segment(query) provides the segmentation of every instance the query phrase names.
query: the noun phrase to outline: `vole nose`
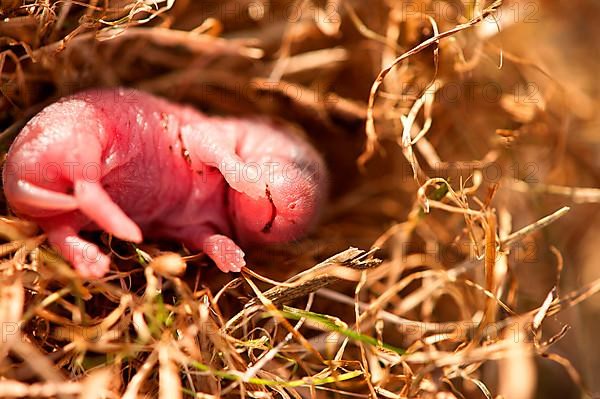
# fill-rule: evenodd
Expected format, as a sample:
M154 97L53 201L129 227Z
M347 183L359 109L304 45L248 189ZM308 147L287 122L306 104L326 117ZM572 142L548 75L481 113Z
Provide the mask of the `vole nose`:
M264 196L256 199L235 191L230 191L230 203L232 207L233 219L240 240L252 242L281 242L299 238L315 223L325 194L319 190L323 188L313 173L306 175L307 169L298 169L298 165L288 163L273 168L265 180L266 190Z

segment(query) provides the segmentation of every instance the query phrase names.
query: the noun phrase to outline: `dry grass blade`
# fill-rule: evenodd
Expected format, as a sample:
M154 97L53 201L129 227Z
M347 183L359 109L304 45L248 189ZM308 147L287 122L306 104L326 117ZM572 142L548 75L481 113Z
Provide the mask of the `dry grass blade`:
M502 240L501 245L505 248L510 246L524 237L552 223L566 214L571 209L568 207L563 207L551 214L509 235Z
M82 381L81 385L80 396L81 399L100 399L108 396L110 392L111 379L114 378L114 372L111 368L107 368L94 371Z
M378 75L371 87L367 111L367 122L366 126L367 142L366 148L362 155L359 157L358 162L364 165L369 158L373 155L378 138L375 128L375 123L374 112L377 93L387 74L397 65L409 57L420 52L429 47L438 43L443 39L451 36L459 32L474 26L495 12L502 2L497 0L483 11L480 15L468 22L457 26L447 31L442 32L422 42L415 47L396 58L392 64L385 67Z
M262 294L273 303L277 305L290 302L298 298L307 296L307 295L327 286L342 281L357 281L360 277L360 271L376 267L382 262L378 259L370 257L375 250L367 252L354 248L350 248L299 274L279 286L273 287Z
M312 346L308 340L297 331L293 327L284 317L270 300L264 296L256 286L250 280L246 278L246 281L251 287L257 296L258 299L267 310L272 313L279 323L283 325L285 329L294 336L308 352L313 354L320 362L325 363L325 361L320 353Z
M136 399L140 393L142 387L158 360L158 353L155 351L153 351L136 373L131 379L123 395L122 394L122 399Z
M515 180L509 180L508 187L513 190L526 193L534 193L556 195L568 198L571 201L576 204L595 203L600 203L600 189L596 188L563 186L548 184L529 184L523 181Z
M73 382L51 383L46 383L28 384L15 381L5 380L0 382L0 395L4 398L43 398L62 397L68 395L75 395L80 393L81 389L80 383Z
M510 397L517 399L530 399L534 397L537 378L534 360L533 356L527 351L527 344L522 340L515 340L514 337L506 337L509 341L513 343L513 347L505 359L500 360L498 365L499 369L499 392L506 398ZM513 383L515 380L522 381L518 384Z
M158 395L159 399L181 399L182 397L181 382L178 374L178 369L170 354L169 344L165 343L160 346L158 350L159 372L159 391Z
M1 335L2 345L0 345L0 362L8 355L14 342L20 340L21 336L21 327L20 323L22 315L24 303L24 288L22 283L21 276L19 274L6 278L0 278L0 323L2 327L2 333Z

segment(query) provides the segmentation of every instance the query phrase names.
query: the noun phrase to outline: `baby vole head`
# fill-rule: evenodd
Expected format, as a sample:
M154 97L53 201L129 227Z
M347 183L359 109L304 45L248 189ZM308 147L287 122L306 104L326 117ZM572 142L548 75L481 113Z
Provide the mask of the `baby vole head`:
M235 230L239 240L243 243L266 243L285 242L299 238L304 235L314 226L322 209L327 191L327 174L322 160L317 155L314 159L279 162L273 162L266 172L264 181L266 186L264 195L258 198L252 198L245 194L230 190L230 210Z

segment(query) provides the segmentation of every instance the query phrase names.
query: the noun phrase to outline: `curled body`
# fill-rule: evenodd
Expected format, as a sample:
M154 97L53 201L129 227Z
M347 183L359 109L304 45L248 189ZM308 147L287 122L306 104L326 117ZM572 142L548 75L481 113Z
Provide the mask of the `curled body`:
M9 205L18 216L35 221L46 232L49 242L86 278L100 277L109 270L110 260L98 247L78 236L80 231L101 229L121 239L138 243L145 237L176 239L192 249L204 251L222 271L239 271L245 264L242 247L258 243L283 242L299 238L315 224L326 195L327 177L323 160L313 147L285 125L262 119L207 116L194 109L133 89L117 88L85 91L62 99L48 106L28 122L10 147L3 170L4 191Z

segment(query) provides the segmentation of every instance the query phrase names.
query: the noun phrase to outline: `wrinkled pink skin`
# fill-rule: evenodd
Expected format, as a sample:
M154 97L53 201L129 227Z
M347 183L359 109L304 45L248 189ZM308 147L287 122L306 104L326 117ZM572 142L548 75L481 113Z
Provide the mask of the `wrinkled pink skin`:
M47 234L49 242L86 278L102 277L109 269L110 259L95 245L78 236L78 231L102 229L123 240L140 243L143 236L171 238L182 242L191 249L204 251L223 272L238 271L245 265L243 252L237 244L284 242L300 237L314 224L326 190L325 168L322 159L311 146L282 127L265 120L209 117L189 107L172 103L143 92L121 88L92 90L64 98L46 108L28 122L10 148L3 173L4 188L7 200L17 215L37 222Z

